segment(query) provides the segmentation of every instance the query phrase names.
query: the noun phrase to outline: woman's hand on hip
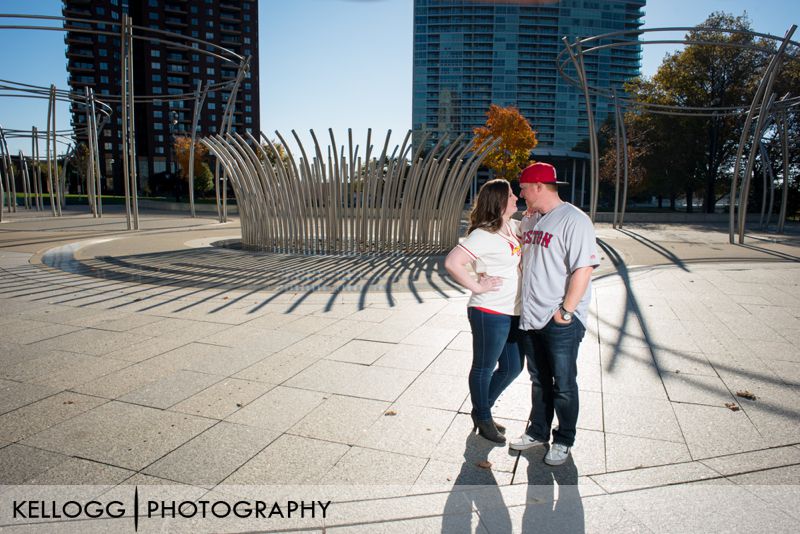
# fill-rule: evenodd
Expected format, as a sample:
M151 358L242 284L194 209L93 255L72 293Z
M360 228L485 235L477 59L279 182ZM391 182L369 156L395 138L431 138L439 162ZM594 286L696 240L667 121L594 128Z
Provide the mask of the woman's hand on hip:
M493 276L481 275L478 281L478 290L473 290L473 293L477 294L481 294L489 292L495 292L499 290L503 283L503 279L501 277Z

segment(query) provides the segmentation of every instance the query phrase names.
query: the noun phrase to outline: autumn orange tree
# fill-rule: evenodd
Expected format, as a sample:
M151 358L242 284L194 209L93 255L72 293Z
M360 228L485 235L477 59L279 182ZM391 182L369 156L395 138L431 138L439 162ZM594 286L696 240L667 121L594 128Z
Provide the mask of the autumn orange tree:
M212 181L213 177L207 162L204 160L209 150L203 145L196 141L195 145L194 164L194 181L195 189L203 193L209 191L213 185ZM173 147L176 160L180 169L180 175L184 180L188 180L191 142L191 138L187 136L176 136Z
M496 176L511 181L517 179L521 171L530 160L530 152L538 143L535 132L528 122L515 106L503 107L492 104L489 109L485 126L479 127L474 129L473 147L477 150L484 141L489 137L502 139L501 143L491 150L484 161L485 165L495 172Z
M184 179L188 178L189 165L191 142L191 138L187 136L176 136L174 143L174 151L176 160L180 168L181 175ZM203 161L208 151L206 147L200 143L196 141L194 156L194 170L196 176L201 170Z

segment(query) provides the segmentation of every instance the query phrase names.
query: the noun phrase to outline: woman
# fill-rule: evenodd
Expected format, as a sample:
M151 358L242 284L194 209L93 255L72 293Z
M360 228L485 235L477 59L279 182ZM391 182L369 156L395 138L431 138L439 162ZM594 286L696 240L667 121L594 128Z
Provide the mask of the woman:
M518 222L510 219L517 210L517 199L506 180L496 179L487 182L480 190L471 213L467 237L449 253L445 261L445 268L457 282L472 292L467 311L473 337L473 359L469 377L469 387L472 405L473 430L477 429L480 436L497 443L505 443L504 428L493 421L491 411L493 404L504 390L522 371L522 358L517 344L520 307L520 271L521 246L517 234ZM471 263L479 277L470 274L466 268Z

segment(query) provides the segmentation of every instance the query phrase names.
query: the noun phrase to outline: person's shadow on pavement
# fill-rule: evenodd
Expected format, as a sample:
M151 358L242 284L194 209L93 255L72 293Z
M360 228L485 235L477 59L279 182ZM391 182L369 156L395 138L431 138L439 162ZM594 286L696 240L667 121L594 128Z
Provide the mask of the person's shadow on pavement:
M476 509L481 519L485 516L492 518L492 527L489 532L510 533L512 530L510 517L497 481L491 468L481 468L478 464L488 461L488 453L495 448L484 439L471 432L465 441L464 462L449 494L443 512L441 533L446 534L461 534L475 531L476 525L472 524L477 519L473 513Z
M549 466L542 463L541 449L535 453L524 453L519 461L528 460L527 474L528 480L528 489L525 510L520 531L524 533L558 533L581 534L585 532L584 510L578 486L578 472L571 455L562 466Z

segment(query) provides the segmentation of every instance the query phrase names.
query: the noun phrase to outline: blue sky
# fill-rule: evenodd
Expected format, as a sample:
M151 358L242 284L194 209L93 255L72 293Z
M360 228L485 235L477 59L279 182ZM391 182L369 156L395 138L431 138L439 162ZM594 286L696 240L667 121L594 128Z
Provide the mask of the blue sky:
M305 133L310 127L327 140L327 128L333 128L339 143L345 141L347 128L352 126L357 143L363 142L368 127L372 127L375 135L384 136L387 129L393 129L394 138L404 135L411 123L412 31L412 0L259 0L261 121L262 130L269 135L277 129L287 136L292 128ZM649 0L646 7L645 28L697 25L712 12L721 10L737 15L747 12L755 30L782 36L792 23L800 23L800 4L795 0ZM43 85L54 83L60 88L66 88L66 78L63 33L46 31L0 30L0 79ZM29 129L34 123L43 131L46 119L46 102L37 100L0 98L0 125L7 128ZM60 16L61 0L0 0L0 13L18 13ZM670 47L649 45L643 48L643 74L653 74ZM70 125L65 105L56 111L60 129ZM28 154L31 143L10 143L13 153L20 147Z

